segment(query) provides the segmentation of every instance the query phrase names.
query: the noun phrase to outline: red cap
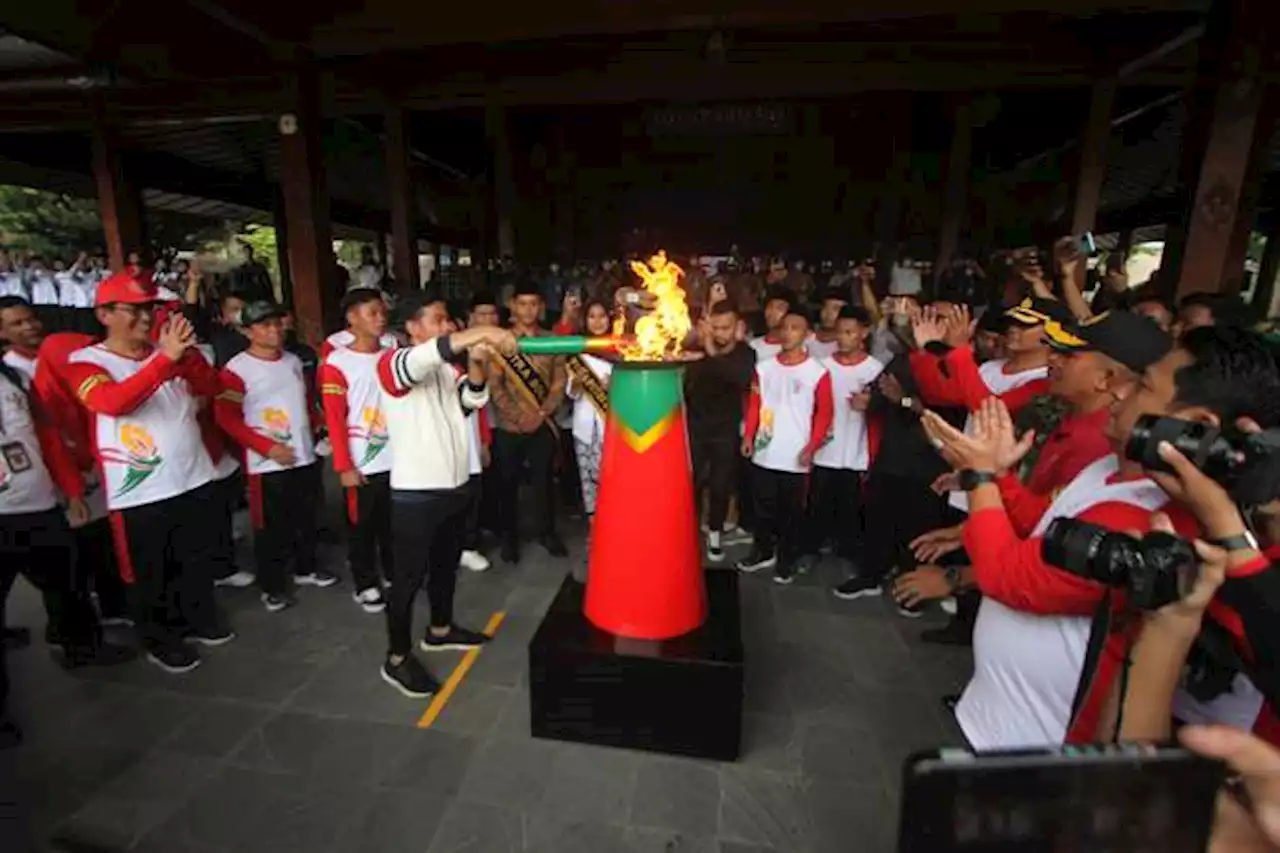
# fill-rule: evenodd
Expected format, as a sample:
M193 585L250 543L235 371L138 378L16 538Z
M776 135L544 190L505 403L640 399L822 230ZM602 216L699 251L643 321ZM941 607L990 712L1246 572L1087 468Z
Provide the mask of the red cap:
M96 292L95 307L118 303L127 304L144 304L156 302L158 298L150 270L140 269L132 272L128 270L113 274L99 284Z

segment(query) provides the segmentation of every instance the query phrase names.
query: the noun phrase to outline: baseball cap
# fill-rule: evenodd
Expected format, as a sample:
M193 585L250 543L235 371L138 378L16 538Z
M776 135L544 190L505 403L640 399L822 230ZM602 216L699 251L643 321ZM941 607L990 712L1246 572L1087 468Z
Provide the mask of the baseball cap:
M1103 354L1136 372L1141 372L1167 354L1173 345L1173 338L1145 317L1126 311L1109 311L1065 326L1053 320L1045 325L1045 337L1051 349L1067 353L1093 351Z
M241 309L240 325L246 327L271 319L283 317L287 312L283 306L270 301L261 300L248 303Z
M158 301L159 297L150 270L141 269L132 272L128 270L114 273L99 284L95 296L95 308L113 304L150 304Z
M1030 326L1042 325L1054 320L1061 324L1071 323L1072 316L1066 306L1056 300L1033 297L1026 297L1018 304L1010 308L1005 312L1005 316L1019 323Z

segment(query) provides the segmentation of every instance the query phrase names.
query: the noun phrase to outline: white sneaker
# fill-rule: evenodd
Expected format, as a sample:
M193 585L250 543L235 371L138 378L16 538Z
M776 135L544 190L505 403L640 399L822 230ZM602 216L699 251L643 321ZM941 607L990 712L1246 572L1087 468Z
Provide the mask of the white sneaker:
M246 588L252 585L256 580L255 575L247 571L240 570L226 577L217 579L213 582L215 586L224 586L236 588Z
M473 550L465 550L461 552L459 563L460 566L474 572L482 572L488 570L491 565L490 561L482 554Z
M716 563L720 563L726 558L722 548L720 531L709 531L707 534L707 558L709 562Z
M375 586L366 588L354 593L353 598L361 607L366 613L375 614L385 611L385 600L379 587Z
M939 605L941 610L949 615L954 616L956 615L958 608L956 600L953 596L939 601Z

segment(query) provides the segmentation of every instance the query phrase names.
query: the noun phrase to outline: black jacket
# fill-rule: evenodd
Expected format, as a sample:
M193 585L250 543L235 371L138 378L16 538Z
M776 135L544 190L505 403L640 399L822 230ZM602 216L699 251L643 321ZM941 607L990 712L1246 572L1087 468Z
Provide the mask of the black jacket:
M685 390L690 429L691 434L704 438L738 438L738 430L742 420L744 403L754 377L756 358L755 350L741 341L727 354L707 357L689 364L686 369Z

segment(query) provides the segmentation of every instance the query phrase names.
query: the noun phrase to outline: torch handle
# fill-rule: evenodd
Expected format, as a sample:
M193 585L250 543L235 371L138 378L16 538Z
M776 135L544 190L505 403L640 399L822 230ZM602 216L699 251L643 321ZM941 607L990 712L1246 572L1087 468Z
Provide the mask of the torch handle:
M519 352L528 355L575 355L589 352L612 351L622 342L621 338L610 336L591 337L587 336L546 336L544 337L522 337L517 340Z

